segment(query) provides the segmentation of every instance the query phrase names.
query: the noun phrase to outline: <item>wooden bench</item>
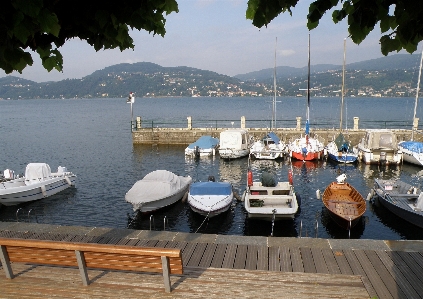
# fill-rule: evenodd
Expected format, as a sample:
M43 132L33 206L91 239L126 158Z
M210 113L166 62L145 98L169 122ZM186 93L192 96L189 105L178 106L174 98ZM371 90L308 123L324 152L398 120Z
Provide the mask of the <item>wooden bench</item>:
M163 273L165 292L171 292L170 278L170 274L183 274L183 267L181 249L165 248L155 248L89 243L81 243L39 240L25 239L18 239L0 238L0 258L7 278L12 279L14 276L10 262L61 266L71 266L79 268L82 281L86 287L89 283L88 273L87 268L130 271Z

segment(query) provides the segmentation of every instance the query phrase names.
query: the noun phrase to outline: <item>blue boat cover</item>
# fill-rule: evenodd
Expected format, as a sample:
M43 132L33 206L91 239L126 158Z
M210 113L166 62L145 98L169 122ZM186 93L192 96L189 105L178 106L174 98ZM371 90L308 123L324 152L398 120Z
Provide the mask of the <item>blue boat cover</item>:
M280 142L280 140L278 136L273 132L270 132L266 135L269 137L273 140L275 144L281 143Z
M423 144L422 142L412 141L403 141L398 144L404 148L416 153L423 153Z
M213 148L217 146L219 142L219 139L206 135L208 136L202 136L196 141L188 146L188 148L193 149L197 146L200 148L204 149L209 148Z
M232 185L228 182L213 182L209 181L207 182L196 182L191 184L190 189L190 194L193 195L230 195L232 191Z

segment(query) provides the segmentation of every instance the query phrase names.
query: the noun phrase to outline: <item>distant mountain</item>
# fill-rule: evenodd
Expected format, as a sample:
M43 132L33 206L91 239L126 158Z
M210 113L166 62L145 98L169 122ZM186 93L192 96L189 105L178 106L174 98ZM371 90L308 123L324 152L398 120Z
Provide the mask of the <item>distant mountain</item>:
M184 66L174 67L165 67L149 62L140 62L132 64L124 63L106 67L80 79L67 79L56 82L48 82L38 83L12 76L0 77L0 99L72 98L110 98L127 97L129 92L134 92L137 97L159 97L170 96L174 97L207 96L271 96L273 92L273 69L269 68L232 77L209 71ZM418 66L420 55L398 54L361 62L347 64L348 96L409 96L415 93ZM311 66L311 84L314 96L336 96L341 88L342 65L319 64ZM307 67L299 68L280 66L277 70L277 94L285 96L303 96L304 92L299 91L307 87Z
M419 54L394 54L396 55L386 56L380 58L368 60L360 62L352 63L346 65L346 70L353 70L376 71L402 69L413 69L418 67L420 56ZM264 81L273 78L273 68L269 68L258 71L251 72L244 74L235 75L234 77L244 81ZM277 78L280 79L285 79L291 77L303 76L307 75L307 67L297 68L285 66L280 66L276 68ZM342 65L319 64L310 66L311 73L317 73L335 70L342 70Z

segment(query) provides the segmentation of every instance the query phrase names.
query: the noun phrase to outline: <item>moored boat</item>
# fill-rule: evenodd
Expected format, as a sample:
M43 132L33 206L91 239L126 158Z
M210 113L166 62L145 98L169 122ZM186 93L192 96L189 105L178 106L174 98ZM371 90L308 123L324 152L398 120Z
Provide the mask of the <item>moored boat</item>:
M318 138L310 136L310 123L309 119L310 111L310 36L309 34L308 43L308 68L307 91L307 105L306 116L305 135L298 138L289 143L289 152L291 157L298 160L309 161L315 160L323 158L324 146L322 142Z
M365 135L357 146L358 151L359 159L366 164L392 164L396 165L401 163L402 159L402 153L398 147L398 143L396 134L392 131L388 129L371 129L366 131L366 135Z
M345 138L344 134L340 132L334 140L328 144L326 148L327 152L327 157L333 161L340 163L345 163L349 164L354 163L358 161L358 150L352 146L350 142Z
M332 219L341 227L348 230L352 229L359 221L366 210L366 201L360 193L355 188L345 181L347 175L343 174L337 177L337 180L329 184L324 191L322 197L322 201L329 213Z
M417 188L405 182L398 180L387 180L375 179L374 191L378 198L379 202L394 214L408 222L413 224L423 229L423 192Z
M224 131L220 133L220 139L219 154L221 158L226 159L232 159L244 157L249 155L252 140L249 135L247 129L234 128L236 129L229 129Z
M190 207L193 211L199 214L210 218L227 211L231 206L234 196L232 184L228 182L215 182L214 180L210 180L206 182L195 182L191 184L189 191L187 200Z
M289 172L289 181L285 182L276 182L272 176L267 173L263 173L261 182L252 182L252 174L250 170L248 173L248 185L242 198L244 202L244 207L248 214L249 218L261 219L271 221L274 219L293 219L299 208L299 204L292 182L292 172Z
M205 136L202 136L197 140L189 145L188 146L185 150L185 155L190 156L197 157L214 156L219 145L219 139L208 135L203 135Z
M286 146L284 142L280 140L280 139L274 132L270 132L263 138L253 143L252 147L250 149L250 154L253 158L257 159L274 160L280 158L284 156Z
M8 176L6 180L0 183L0 204L7 206L15 205L23 203L37 200L51 196L68 188L76 185L76 175L67 171L66 167L59 166L57 172L52 173L49 165L45 163L29 163L26 168L24 177L17 178ZM7 171L12 174L10 170Z
M125 195L125 200L133 205L134 211L147 212L151 212L170 205L181 199L187 192L192 179L190 176L179 176L167 170L156 170L146 175L142 180L137 181Z

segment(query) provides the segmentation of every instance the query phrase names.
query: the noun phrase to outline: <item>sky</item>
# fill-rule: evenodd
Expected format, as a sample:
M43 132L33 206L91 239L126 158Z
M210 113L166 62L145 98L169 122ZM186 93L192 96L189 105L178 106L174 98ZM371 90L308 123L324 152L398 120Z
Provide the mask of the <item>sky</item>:
M164 67L186 66L215 72L231 76L274 67L276 50L276 66L306 67L307 63L308 31L306 24L308 9L311 0L300 0L294 9L292 17L289 13L281 14L266 27L258 29L245 16L248 0L177 0L179 7L179 13L172 13L166 17L166 33L164 37L158 35L154 36L145 31L134 31L130 33L136 48L123 51L117 49L96 51L84 41L74 39L67 42L60 50L64 58L63 73L53 70L49 72L43 68L37 54L32 54L34 62L33 66L27 67L21 74L15 72L10 74L37 82L58 81L68 78L82 78L108 66L123 63L152 62ZM346 21L334 25L330 13L326 13L317 28L311 31L311 64L330 64L343 65L343 40L348 37L347 25ZM379 41L381 34L378 26L359 46L347 38L346 64L382 57ZM6 76L5 72L0 70L0 77Z

